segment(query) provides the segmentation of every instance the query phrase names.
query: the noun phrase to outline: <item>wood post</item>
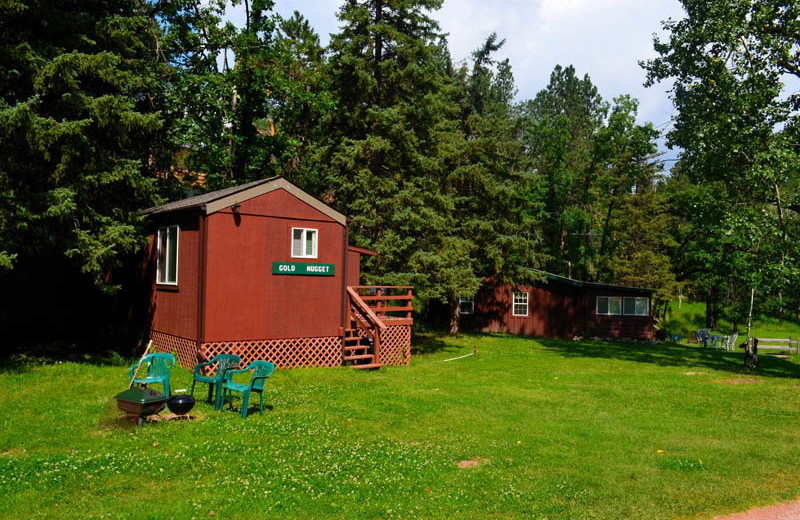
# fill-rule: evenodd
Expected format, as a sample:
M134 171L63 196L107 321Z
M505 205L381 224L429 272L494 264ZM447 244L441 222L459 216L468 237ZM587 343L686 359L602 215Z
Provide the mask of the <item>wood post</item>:
M380 332L377 327L373 327L374 339L374 351L373 362L380 365Z
M751 289L751 298L748 317L747 329L746 348L746 352L748 355L752 354L751 339L752 314L752 312L754 301L754 292L755 290L753 286Z

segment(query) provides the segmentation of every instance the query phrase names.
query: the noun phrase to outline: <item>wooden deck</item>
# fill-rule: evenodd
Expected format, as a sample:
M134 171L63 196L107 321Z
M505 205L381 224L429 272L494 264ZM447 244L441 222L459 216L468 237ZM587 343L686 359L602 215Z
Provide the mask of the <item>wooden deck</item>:
M343 353L343 363L350 363L353 368L368 369L378 368L386 364L406 364L410 355L410 329L413 322L412 314L413 286L349 286L347 290L349 303L347 307L348 313L347 319L348 327L344 330Z

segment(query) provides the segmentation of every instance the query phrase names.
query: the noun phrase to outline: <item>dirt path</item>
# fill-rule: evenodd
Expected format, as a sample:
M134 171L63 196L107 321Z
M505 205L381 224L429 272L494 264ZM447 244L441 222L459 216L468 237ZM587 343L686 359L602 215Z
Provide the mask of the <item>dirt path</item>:
M796 520L800 519L800 499L779 505L756 508L752 509L746 512L722 516L717 516L711 520Z

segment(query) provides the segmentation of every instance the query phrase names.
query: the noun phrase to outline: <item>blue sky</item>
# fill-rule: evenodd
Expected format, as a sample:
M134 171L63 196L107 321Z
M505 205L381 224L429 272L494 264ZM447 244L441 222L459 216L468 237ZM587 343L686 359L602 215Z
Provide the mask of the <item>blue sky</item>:
M668 96L669 85L659 84L649 88L643 88L645 75L638 62L655 56L652 44L653 33L661 34L661 20L682 18L684 13L678 0L511 0L500 2L490 2L474 0L446 0L441 10L431 13L448 37L452 56L456 61L466 59L493 31L507 41L497 57L510 59L518 91L517 100L531 99L546 86L555 65L574 65L579 75L588 73L603 97L608 101L621 94L630 94L640 101L639 122L649 121L662 130L667 129L674 110ZM337 12L342 2L338 0L275 0L275 11L287 17L296 9L308 20L320 36L323 44L327 44L330 34L338 32ZM232 11L231 18L235 21L242 16ZM669 152L666 157L675 157L674 152Z

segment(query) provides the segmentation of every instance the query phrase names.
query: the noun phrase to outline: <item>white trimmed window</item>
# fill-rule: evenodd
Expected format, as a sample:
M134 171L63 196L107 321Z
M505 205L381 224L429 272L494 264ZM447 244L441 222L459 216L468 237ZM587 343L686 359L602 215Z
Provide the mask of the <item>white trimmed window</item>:
M179 227L176 225L159 228L157 234L157 283L168 285L178 285L178 255Z
M596 299L596 314L601 315L622 315L622 298L618 297L598 296Z
M459 297L459 311L461 315L470 314L474 314L474 298L470 297Z
M649 313L649 297L625 297L623 303L623 312L625 315L642 316L647 316Z
M516 290L513 294L513 303L512 316L528 316L528 292L516 292Z
M317 258L318 244L318 229L296 228L292 228L292 252L291 256L294 258Z

